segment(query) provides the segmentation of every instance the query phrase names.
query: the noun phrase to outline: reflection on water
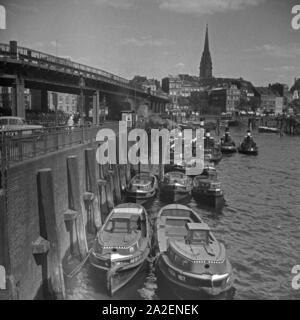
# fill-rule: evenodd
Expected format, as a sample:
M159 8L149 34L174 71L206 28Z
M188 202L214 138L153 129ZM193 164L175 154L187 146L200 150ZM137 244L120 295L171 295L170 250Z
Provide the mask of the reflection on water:
M300 299L300 291L293 290L291 286L292 277L291 270L294 265L300 264L300 185L299 181L300 173L300 137L280 137L274 134L262 134L254 133L254 137L259 147L259 156L253 157L237 154L225 156L217 167L219 177L223 185L226 203L221 215L200 207L190 198L185 199L182 203L190 206L197 211L205 222L209 224L218 240L222 241L226 245L228 255L234 270L235 299ZM155 273L154 259L150 256L142 271L125 287L120 290L113 298L125 300L136 299L150 300L170 298L177 299L166 287L158 289L158 285ZM98 273L87 263L78 275L71 280L67 279L67 288L69 299L110 299L106 293L105 284L99 277ZM158 197L145 204L153 226L158 212L166 203ZM242 140L244 132L239 129L230 129L236 144Z

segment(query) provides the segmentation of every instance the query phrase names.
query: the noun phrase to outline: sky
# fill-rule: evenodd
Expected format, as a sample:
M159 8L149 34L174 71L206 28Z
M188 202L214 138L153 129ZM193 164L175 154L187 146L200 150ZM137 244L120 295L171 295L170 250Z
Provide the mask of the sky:
M258 86L276 82L286 83L291 87L295 77L300 77L300 30L293 30L291 24L292 16L292 7L300 1L288 0L81 0L0 0L0 4L6 8L6 30L0 30L0 43L7 43L11 40L17 40L19 45L44 52L70 58L75 61L102 69L129 79L136 75L142 75L160 80L168 75L185 74L198 75L201 56L203 51L206 23L209 27L210 48L213 62L213 75L217 77L243 77Z

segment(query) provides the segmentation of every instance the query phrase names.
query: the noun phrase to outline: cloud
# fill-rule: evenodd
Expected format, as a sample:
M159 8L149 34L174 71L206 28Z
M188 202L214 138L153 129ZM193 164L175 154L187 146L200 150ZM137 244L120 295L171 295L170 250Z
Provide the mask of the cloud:
M159 7L164 10L173 11L181 13L191 13L200 15L207 14L220 13L230 11L234 11L241 10L247 7L259 5L267 0L159 0Z
M123 40L122 45L128 46L143 47L165 47L173 45L174 43L173 41L166 39L154 39L151 37L145 36L143 37L138 38L136 37L131 37Z
M101 5L103 5L117 9L128 9L132 8L136 6L136 0L94 0L96 4Z
M293 44L289 44L282 46L271 44L264 44L260 46L256 46L252 48L246 49L245 52L250 52L256 53L260 55L266 55L279 58L295 58L299 56L300 56L300 45L297 43L291 43Z

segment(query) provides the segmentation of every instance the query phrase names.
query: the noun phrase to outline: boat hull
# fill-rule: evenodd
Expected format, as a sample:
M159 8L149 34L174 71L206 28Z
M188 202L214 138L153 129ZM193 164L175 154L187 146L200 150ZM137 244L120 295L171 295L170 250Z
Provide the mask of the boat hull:
M158 259L156 266L156 270L158 281L158 283L163 289L165 291L166 286L170 289L172 293L176 295L180 299L197 299L220 298L229 296L233 288L233 283L231 275L228 282L220 283L216 283L213 286L211 280L200 280L196 278L190 277L190 280L182 271L174 269L172 266L167 263L167 258L166 260L163 254Z
M212 193L212 194L207 193L196 190L192 190L192 195L195 201L199 203L213 208L217 210L221 210L224 206L225 203L223 194L219 195L217 193L217 195Z
M191 196L191 188L187 190L183 190L173 189L169 187L161 187L160 190L160 198L163 200L173 201L176 202L189 197Z
M156 195L156 190L154 190L146 192L134 192L126 190L125 194L126 198L127 199L133 201L131 200L142 201L148 200L152 198Z
M221 146L221 152L224 154L230 154L235 153L237 152L237 148L234 146L227 146L223 145L225 146Z
M93 267L99 274L99 278L103 280L106 284L107 292L111 297L118 291L129 283L138 273L141 269L145 263L148 256L150 252L150 248L146 248L148 249L143 253L143 256L138 262L126 265L121 268L116 267L108 268L104 268L102 265L98 264L96 259L90 258L90 262Z
M250 155L257 156L258 154L258 150L256 149L257 150L252 150L239 148L238 151L240 154Z

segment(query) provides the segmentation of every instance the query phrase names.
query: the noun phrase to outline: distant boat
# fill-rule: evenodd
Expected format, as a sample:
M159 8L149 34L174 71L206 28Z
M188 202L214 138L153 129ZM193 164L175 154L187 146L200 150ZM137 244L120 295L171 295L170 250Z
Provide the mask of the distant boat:
M166 173L163 180L160 185L160 194L162 198L165 198L169 200L176 201L188 196L189 195L191 195L191 191L193 186L193 179L187 176L183 173L176 171L177 172L172 172Z
M225 294L232 288L232 266L227 258L224 245L219 242L212 233L208 225L203 222L195 211L185 206L177 204L172 204L161 209L158 215L156 226L159 256L157 262L157 268L158 284L161 286L168 285L179 298L199 298L203 295L218 296Z
M248 143L244 141L243 141L238 148L238 152L241 154L250 155L258 155L258 148L255 142Z
M260 126L258 129L259 132L262 133L279 133L280 131L280 129L274 127Z
M151 198L155 196L158 188L158 182L156 176L149 173L140 173L136 175L135 175L128 185L127 186L125 192L127 199L134 200L146 200Z
M120 289L124 286L136 275L143 265L148 256L150 251L151 237L150 225L148 215L146 211L141 205L130 203L128 204L122 204L113 209L98 234L93 246L90 257L90 262L101 274L106 282L107 289L110 296L112 296Z

